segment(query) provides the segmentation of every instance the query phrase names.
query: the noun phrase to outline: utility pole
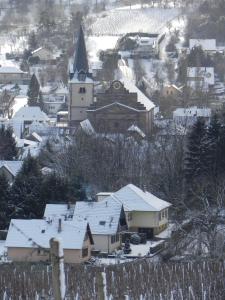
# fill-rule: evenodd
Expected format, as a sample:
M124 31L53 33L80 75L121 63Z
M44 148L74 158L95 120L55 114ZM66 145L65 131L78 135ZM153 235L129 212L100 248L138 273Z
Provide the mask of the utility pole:
M50 253L52 269L52 278L53 290L54 300L65 300L65 282L64 263L64 259L62 246L60 240L53 237L50 241Z

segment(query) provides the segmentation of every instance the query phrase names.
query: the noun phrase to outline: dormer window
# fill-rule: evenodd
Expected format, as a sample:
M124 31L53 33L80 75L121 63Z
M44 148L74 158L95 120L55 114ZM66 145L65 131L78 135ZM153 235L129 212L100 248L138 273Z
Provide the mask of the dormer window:
M79 93L82 94L86 93L86 88L84 87L80 87L79 89Z

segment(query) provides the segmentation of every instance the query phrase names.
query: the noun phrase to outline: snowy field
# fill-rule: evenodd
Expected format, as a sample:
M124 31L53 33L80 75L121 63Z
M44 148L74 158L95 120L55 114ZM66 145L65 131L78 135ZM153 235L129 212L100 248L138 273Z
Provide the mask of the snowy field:
M90 63L98 62L99 60L98 55L101 50L114 49L118 40L119 37L117 36L88 36L87 38L86 45Z
M171 21L175 18L180 14L180 10L175 8L171 9L157 8L147 8L141 9L138 7L131 9L125 8L121 8L115 9L95 15L91 15L87 18L87 22L92 24L89 28L93 35L122 35L131 32L137 32L160 33L167 23ZM94 19L94 23L90 21Z

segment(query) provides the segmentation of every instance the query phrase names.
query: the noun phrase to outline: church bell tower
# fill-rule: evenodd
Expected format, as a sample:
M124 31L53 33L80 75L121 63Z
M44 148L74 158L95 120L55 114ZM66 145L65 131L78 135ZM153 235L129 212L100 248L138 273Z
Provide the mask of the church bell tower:
M80 28L76 46L75 55L74 61L71 67L69 77L70 77L69 84L69 120L70 126L76 125L87 118L87 114L86 111L89 106L93 103L93 89L94 85L93 82L92 75L89 71L87 55L83 30L81 25Z

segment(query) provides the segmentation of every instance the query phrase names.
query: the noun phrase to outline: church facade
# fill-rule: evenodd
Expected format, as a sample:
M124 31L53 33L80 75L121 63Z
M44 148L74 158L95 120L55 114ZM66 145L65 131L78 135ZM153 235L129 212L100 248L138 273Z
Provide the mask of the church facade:
M75 59L70 71L68 116L70 127L76 127L83 121L88 119L96 132L105 133L124 133L135 130L134 128L143 135L149 135L152 130L154 105L132 82L124 79L122 82L118 80L113 81L105 91L94 95L94 83L89 69L85 43L83 30L81 26L76 46Z
M147 135L151 133L152 127L152 123L153 119L152 110L147 110L144 104L138 101L138 94L135 92L131 92L125 88L123 83L117 80L112 82L109 88L104 92L96 95L96 101L90 105L87 111L87 116L93 126L97 132L106 133L125 133L133 126L137 127Z

